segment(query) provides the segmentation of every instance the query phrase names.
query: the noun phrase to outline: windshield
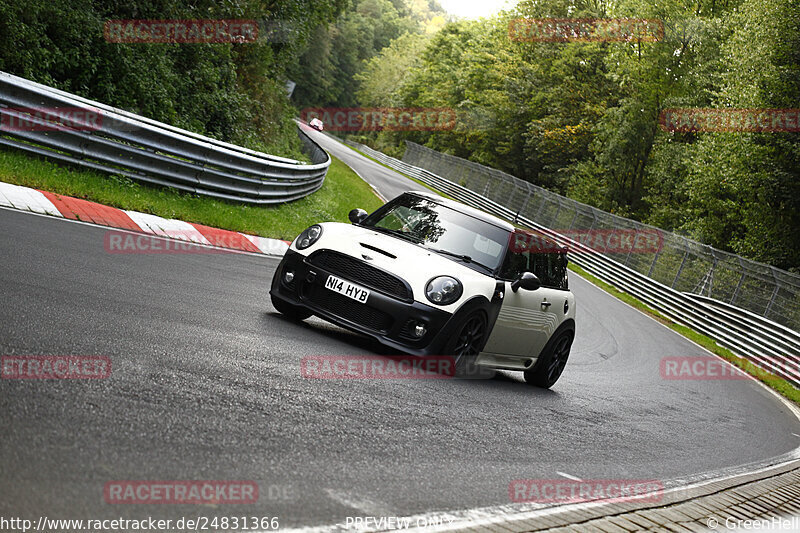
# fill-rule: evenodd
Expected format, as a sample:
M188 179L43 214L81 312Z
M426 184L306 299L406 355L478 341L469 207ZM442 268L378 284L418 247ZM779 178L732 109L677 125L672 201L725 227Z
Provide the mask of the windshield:
M463 213L429 200L412 195L405 194L390 202L372 214L364 221L363 225L419 244L459 261L480 266L486 270L493 271L499 267L503 257L503 252L509 237L508 231Z

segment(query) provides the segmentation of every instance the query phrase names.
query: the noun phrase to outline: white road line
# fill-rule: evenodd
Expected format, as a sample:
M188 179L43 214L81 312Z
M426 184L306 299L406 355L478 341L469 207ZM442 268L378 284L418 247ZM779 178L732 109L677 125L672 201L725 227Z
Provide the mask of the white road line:
M386 202L387 201L385 197L379 192L375 185L371 184L369 184L374 193L384 202Z
M373 184L368 181L354 168L348 165L349 168L360 178L369 185L373 192L379 199L385 203L387 200L378 190ZM355 155L361 155L357 151Z
M412 524L423 523L426 527L411 527L403 531L414 532L432 532L455 531L467 528L479 528L483 526L498 525L525 520L531 520L558 513L589 509L609 505L607 500L594 500L592 501L561 505L548 505L530 502L499 505L455 511L423 513L406 517ZM662 499L669 495L744 476L765 472L800 459L800 447L780 457L780 462L764 467L751 468L746 465L733 474L710 473L687 479L674 480L679 485L661 490ZM346 533L353 530L342 523L319 526L303 527L286 530L293 533ZM361 533L383 531L373 527L360 529ZM389 514L370 513L374 516L393 516ZM257 530L251 533L262 533Z
M577 481L583 481L582 479L565 473L557 471L556 474L570 480Z

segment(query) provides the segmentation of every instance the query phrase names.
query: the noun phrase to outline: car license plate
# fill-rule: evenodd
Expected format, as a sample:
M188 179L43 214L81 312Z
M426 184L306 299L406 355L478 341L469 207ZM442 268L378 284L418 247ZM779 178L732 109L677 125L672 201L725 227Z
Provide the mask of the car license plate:
M325 283L325 288L326 288L346 296L361 303L365 303L370 295L370 291L359 286L331 275L328 278Z

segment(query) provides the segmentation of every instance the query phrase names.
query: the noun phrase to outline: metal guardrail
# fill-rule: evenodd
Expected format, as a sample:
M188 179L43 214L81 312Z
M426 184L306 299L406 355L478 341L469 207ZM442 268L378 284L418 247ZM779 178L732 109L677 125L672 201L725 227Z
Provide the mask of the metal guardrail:
M578 242L565 237L533 221L519 215L519 211L501 205L474 191L420 168L388 156L361 144L345 141L376 160L424 183L466 204L515 222L519 226L534 229L554 239L560 244L570 248L570 260L598 278L629 293L676 322L689 327L710 337L739 356L747 359L773 374L781 376L800 388L800 333L750 312L705 297L679 292L634 270Z
M78 165L152 184L174 188L186 192L250 204L278 204L302 198L318 190L322 185L331 161L329 155L298 128L298 134L313 163L308 164L247 149L184 130L21 78L0 71L0 144L63 163ZM71 114L73 122L59 121L58 114L67 114L72 109L80 112Z
M677 291L704 295L756 313L790 328L800 331L800 275L757 262L692 240L682 235L667 231L590 206L535 185L499 170L407 141L403 161L459 184L515 211L544 226L564 232L571 230L641 232L645 234L659 234L660 246L627 254L618 249L599 249L603 254Z

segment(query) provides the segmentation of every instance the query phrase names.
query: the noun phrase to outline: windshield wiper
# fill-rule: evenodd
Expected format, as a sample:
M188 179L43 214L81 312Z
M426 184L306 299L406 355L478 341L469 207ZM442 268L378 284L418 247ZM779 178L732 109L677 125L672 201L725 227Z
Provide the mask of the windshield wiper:
M461 260L467 263L474 264L481 267L485 269L489 272L493 272L495 270L473 259L469 255L460 254L446 250L440 249L430 248L431 250L441 254L456 258Z

